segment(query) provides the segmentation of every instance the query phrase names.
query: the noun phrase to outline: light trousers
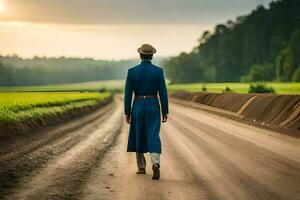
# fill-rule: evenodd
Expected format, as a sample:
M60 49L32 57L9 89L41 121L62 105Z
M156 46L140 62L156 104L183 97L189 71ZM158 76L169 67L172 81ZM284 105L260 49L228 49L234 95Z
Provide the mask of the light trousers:
M146 168L146 161L145 157L143 153L136 153L136 157L137 163L138 168ZM160 154L158 153L150 153L150 157L152 165L156 164L156 163L160 164Z

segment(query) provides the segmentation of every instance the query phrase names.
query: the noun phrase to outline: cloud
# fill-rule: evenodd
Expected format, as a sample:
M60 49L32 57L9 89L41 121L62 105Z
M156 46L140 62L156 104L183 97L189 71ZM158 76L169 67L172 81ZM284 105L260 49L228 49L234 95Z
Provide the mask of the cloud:
M204 24L225 21L230 18L234 18L238 15L245 14L249 12L259 4L267 5L271 0L5 0L8 9L6 14L0 17L3 20L13 20L45 23L58 23L81 24Z

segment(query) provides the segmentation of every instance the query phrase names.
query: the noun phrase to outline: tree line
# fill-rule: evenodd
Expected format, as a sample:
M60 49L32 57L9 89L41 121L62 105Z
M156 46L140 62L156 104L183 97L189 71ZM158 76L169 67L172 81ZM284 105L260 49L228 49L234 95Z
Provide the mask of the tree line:
M164 63L166 75L172 83L205 82L231 82L274 81L300 81L300 0L278 0L270 3L268 9L260 5L248 15L238 17L235 21L229 20L224 24L216 25L213 32L205 31L199 40L197 47L188 53L182 53L178 56L167 59Z
M79 59L81 58L67 58L63 57L57 58L35 57L31 59L24 59L15 55L13 56L0 56L0 86L10 86L33 85L39 85L57 83L67 83L91 81L101 80L124 79L128 68L136 64L137 60L125 60L115 61L95 60L91 58Z

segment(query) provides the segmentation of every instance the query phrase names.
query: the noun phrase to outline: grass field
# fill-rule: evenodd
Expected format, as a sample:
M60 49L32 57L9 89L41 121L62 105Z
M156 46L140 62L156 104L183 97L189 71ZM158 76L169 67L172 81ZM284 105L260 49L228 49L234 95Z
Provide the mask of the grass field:
M49 91L47 92L54 91L97 91L101 89L105 88L109 90L114 90L123 91L124 84L124 80L112 80L108 81L99 81L78 83L58 84L39 86L34 86L12 87L0 87L0 91ZM248 93L250 83L204 83L206 84L200 83L193 83L191 84L180 84L168 85L169 91L180 90L184 90L192 92L198 92L202 91L203 84L207 88L207 92L219 92L217 93L223 92L227 85L231 89L236 93ZM270 82L265 85L270 86L275 89L276 94L300 94L300 83L272 83Z
M218 93L223 92L227 85L230 89L231 89L236 93L248 93L250 83L209 83L205 84L201 83L194 83L192 84L179 84L169 85L169 90L183 90L193 92L198 92L202 91L202 88L204 84L208 92L216 92ZM275 93L278 94L300 94L300 83L266 83L267 86L272 87L275 89Z
M34 86L30 86L10 87L0 87L0 91L50 91L98 91L104 88L110 90L118 90L122 89L124 85L124 81L122 80L110 80L106 81L97 81L89 82L75 83L55 84L50 85Z
M43 115L55 113L61 113L66 112L72 109L95 104L100 101L105 99L105 98L109 97L110 93L101 93L95 92L93 93L65 92L8 92L0 92L0 122L13 122L25 120L42 117Z

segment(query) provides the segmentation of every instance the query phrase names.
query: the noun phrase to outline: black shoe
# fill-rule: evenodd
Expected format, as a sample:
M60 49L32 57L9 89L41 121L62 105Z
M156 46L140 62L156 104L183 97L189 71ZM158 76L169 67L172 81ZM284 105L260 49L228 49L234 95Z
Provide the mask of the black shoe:
M160 169L159 171L160 165L157 163L153 165L152 169L153 171L153 175L152 179L154 180L158 180L160 177Z
M139 168L137 172L135 173L138 174L146 174L146 172L145 168Z

